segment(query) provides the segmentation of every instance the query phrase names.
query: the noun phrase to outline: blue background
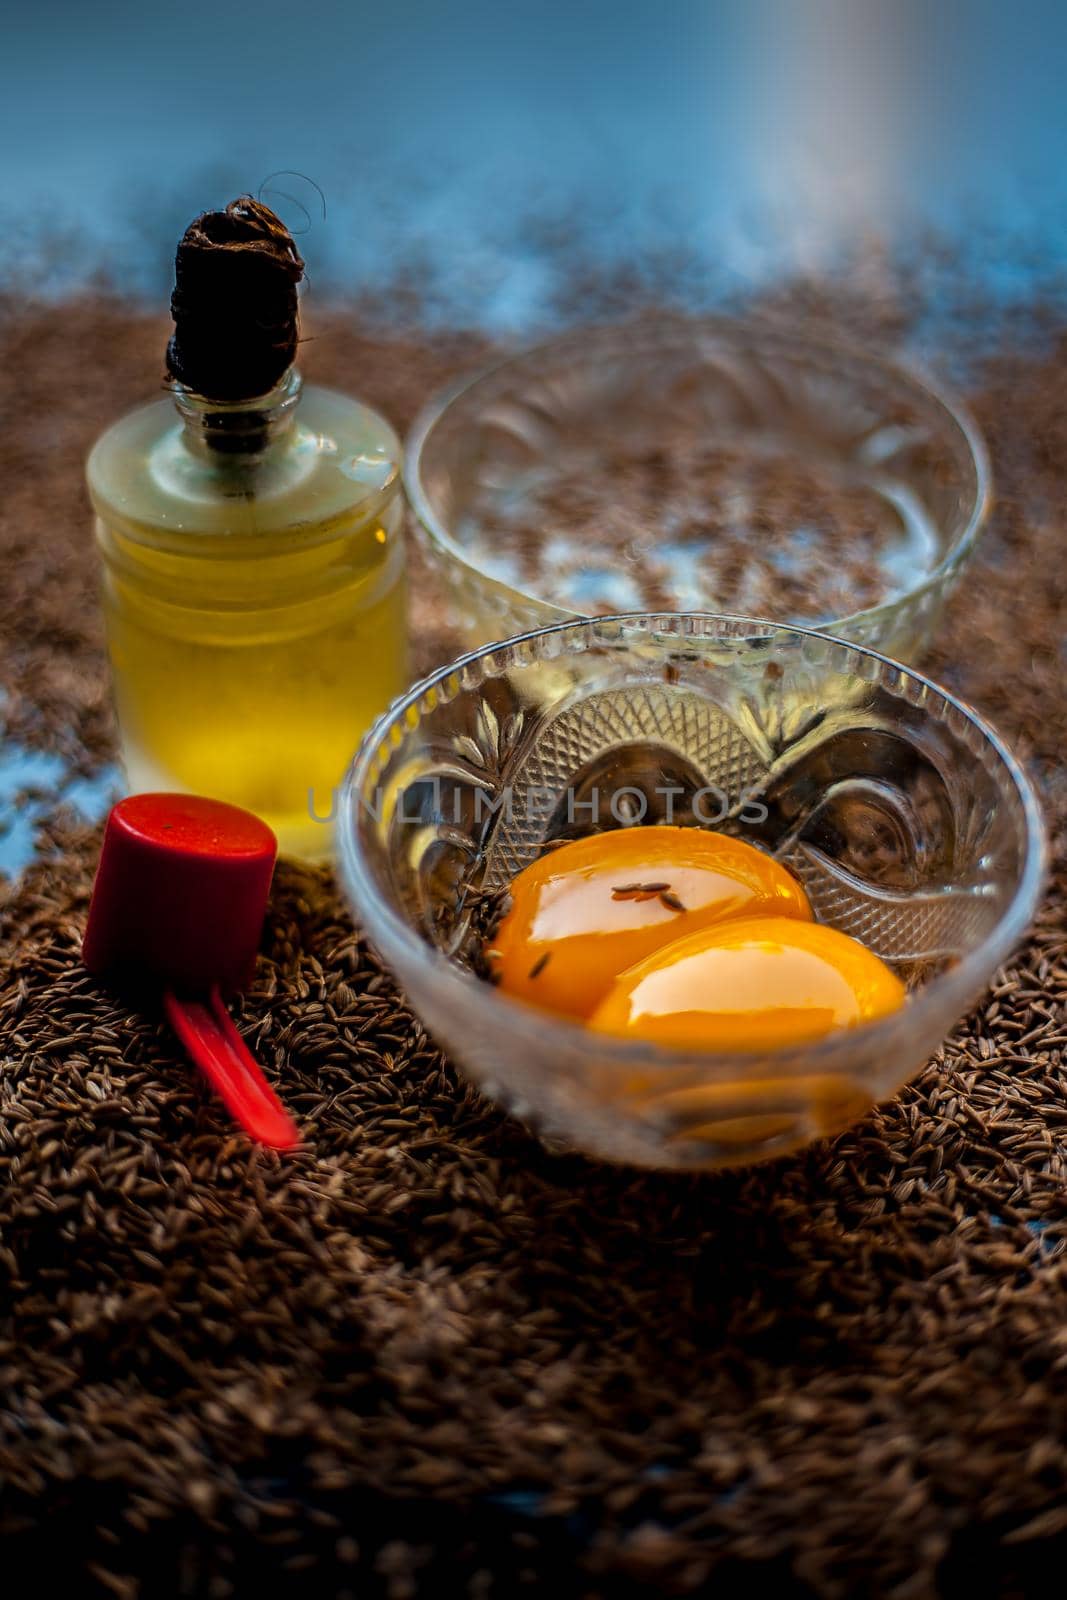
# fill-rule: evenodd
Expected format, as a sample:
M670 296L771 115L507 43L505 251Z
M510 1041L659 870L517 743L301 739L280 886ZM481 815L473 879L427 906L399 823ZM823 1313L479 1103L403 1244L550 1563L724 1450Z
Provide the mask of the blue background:
M87 5L45 0L8 17L0 63L0 217L8 270L46 267L49 285L61 289L104 268L123 288L165 294L175 238L191 215L287 167L309 175L328 197L325 222L311 186L296 187L313 215L314 238L304 240L319 286L349 292L381 290L401 266L432 291L436 315L510 329L536 322L550 298L561 244L601 261L654 265L682 254L705 298L793 270L822 270L876 235L900 241L928 222L962 240L979 239L991 275L1051 270L1064 256L1067 6L1032 0L1006 6L987 0L612 0L456 0L395 0L388 5L269 0L245 7L195 0L164 6L113 0ZM274 193L269 196L297 227L302 213Z

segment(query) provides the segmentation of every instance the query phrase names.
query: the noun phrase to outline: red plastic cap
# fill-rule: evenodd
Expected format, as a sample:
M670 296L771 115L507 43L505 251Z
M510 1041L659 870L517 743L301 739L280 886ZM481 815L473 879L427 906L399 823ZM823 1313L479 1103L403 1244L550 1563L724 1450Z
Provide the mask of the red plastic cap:
M251 813L225 803L191 795L150 793L130 796L116 804L108 818L83 946L84 964L95 973L153 979L182 993L206 993L214 983L226 992L245 986L253 972L277 849L276 837L268 826Z

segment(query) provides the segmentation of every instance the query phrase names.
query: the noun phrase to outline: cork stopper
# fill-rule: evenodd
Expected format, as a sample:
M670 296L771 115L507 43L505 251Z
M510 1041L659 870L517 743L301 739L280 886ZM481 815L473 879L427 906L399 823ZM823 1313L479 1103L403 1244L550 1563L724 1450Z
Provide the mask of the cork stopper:
M171 311L175 327L167 348L167 370L173 379L197 395L221 402L252 400L271 392L294 362L298 339L298 286L305 267L289 231L273 211L247 194L232 201L223 211L205 212L190 224L178 245Z

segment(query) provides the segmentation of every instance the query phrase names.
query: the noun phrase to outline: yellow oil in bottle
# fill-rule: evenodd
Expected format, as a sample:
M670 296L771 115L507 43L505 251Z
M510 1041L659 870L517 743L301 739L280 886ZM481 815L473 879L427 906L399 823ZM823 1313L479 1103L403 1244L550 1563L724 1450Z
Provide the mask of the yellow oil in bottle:
M348 397L301 385L292 371L274 393L251 403L222 405L179 394L132 413L103 435L90 457L88 476L104 573L104 611L123 758L132 789L186 790L221 798L255 811L275 829L282 851L317 860L330 854L337 789L360 738L374 718L405 685L408 677L398 440L381 416Z

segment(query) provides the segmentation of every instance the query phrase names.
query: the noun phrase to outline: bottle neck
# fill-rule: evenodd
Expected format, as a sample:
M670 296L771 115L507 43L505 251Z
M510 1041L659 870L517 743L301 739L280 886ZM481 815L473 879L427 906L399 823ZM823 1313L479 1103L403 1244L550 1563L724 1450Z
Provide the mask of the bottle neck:
M173 385L174 401L184 424L187 444L195 451L206 455L245 458L258 456L284 436L291 427L301 392L302 380L295 367L291 367L276 387L265 395L241 401L217 401L198 395L178 384Z

